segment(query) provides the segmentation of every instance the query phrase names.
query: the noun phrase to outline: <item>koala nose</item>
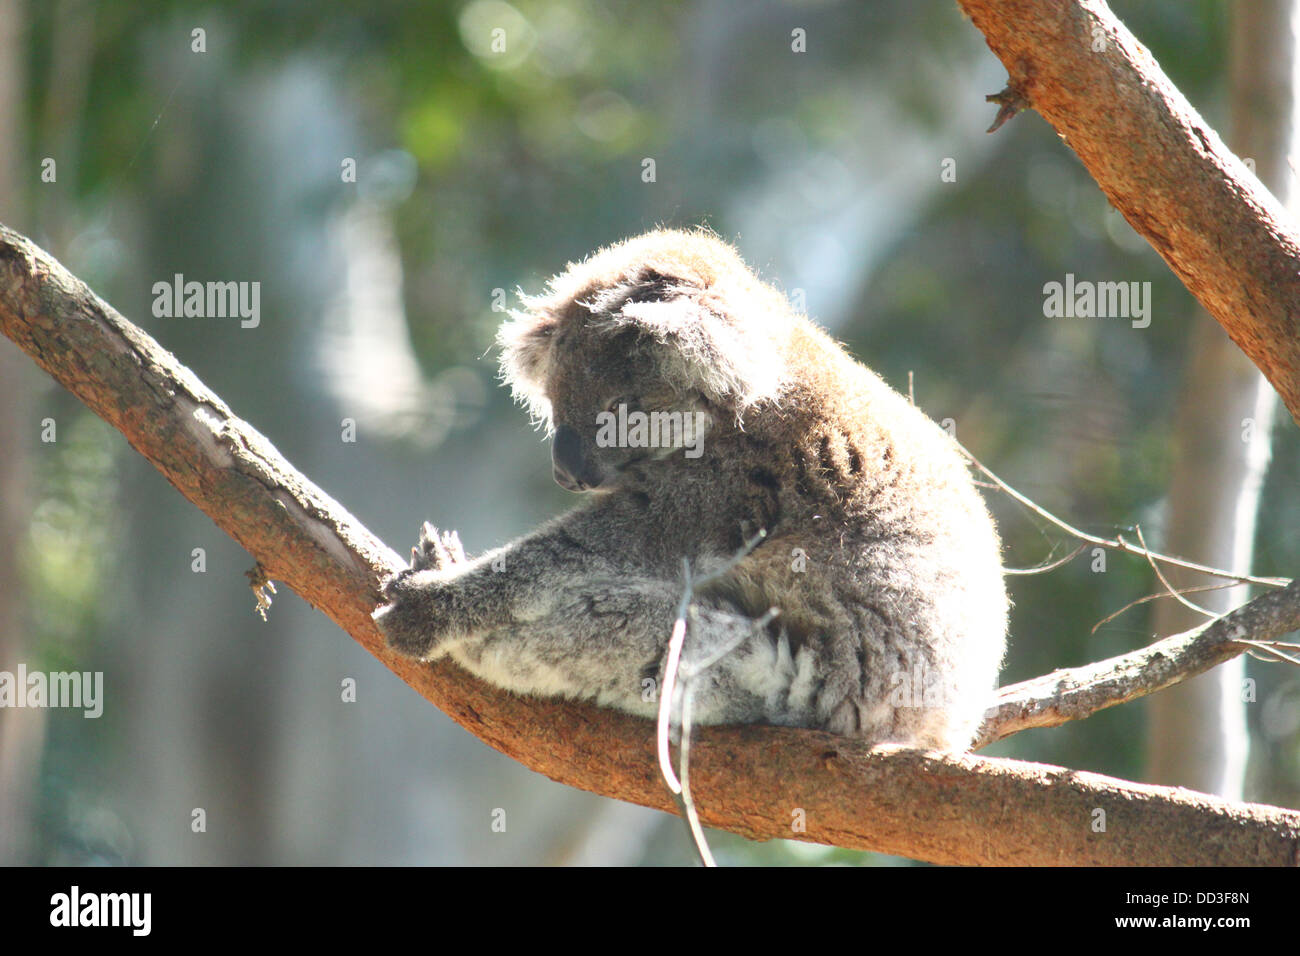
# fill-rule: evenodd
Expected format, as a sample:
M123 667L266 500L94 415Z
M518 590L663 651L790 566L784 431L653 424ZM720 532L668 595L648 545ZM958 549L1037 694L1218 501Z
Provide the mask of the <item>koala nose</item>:
M586 479L588 470L583 454L583 445L581 435L570 426L560 425L556 430L553 438L552 455L554 480L565 490L579 492L587 490L594 486Z

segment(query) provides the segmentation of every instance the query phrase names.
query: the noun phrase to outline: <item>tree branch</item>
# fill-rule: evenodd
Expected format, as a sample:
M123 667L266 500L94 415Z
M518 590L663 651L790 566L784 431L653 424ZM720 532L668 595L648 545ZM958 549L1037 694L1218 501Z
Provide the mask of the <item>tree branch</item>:
M1009 87L1049 122L1080 159L1117 210L1157 250L1178 277L1269 380L1296 421L1300 423L1300 234L1280 204L1223 142L1165 76L1150 54L1100 0L957 0L1009 72Z
M0 225L0 327L47 371L122 433L171 483L249 551L271 576L284 582L339 625L411 687L485 742L538 772L575 787L671 812L674 801L657 774L654 723L584 704L517 697L484 684L450 663L423 665L390 653L370 619L381 579L404 563L337 504L291 467L268 442L168 353L29 241ZM757 839L788 837L954 864L1110 864L1295 865L1300 859L1300 813L1261 805L1236 804L1183 790L1141 785L1049 766L975 756L879 747L821 732L756 726L702 729L692 743L692 788L703 823Z
M999 689L995 706L988 712L973 750L1025 729L1056 726L1172 686L1239 655L1247 649L1246 638L1253 642L1272 641L1300 628L1300 580L1283 589L1266 594L1192 630L1162 640L1133 652L1081 667L1063 670Z

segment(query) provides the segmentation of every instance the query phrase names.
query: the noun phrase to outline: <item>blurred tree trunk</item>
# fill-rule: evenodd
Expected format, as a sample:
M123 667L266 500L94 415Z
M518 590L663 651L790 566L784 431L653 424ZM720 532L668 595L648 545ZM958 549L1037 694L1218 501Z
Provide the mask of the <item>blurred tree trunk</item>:
M1164 550L1216 566L1247 573L1250 569L1260 491L1268 461L1275 400L1273 389L1212 318L1200 311L1193 321L1189 366L1176 427L1174 465L1167 510ZM1291 206L1295 190L1288 157L1294 124L1295 0L1239 0L1233 7L1230 71L1231 146L1241 158L1255 160L1257 176L1284 205ZM1156 783L1181 786L1241 799L1248 747L1243 691L1245 656L1151 698L1149 705L1147 780ZM1175 633L1196 626L1204 618L1172 599L1164 599L1155 613L1156 633ZM1200 605L1219 614L1247 600L1248 585L1190 596ZM1175 587L1215 583L1214 579L1191 573L1168 575Z
M0 559L0 670L13 671L31 652L25 626L20 542L26 541L29 511L28 480L32 382L31 362L7 341L0 345L0 447ZM46 710L33 708L5 709L0 712L0 866L27 862L30 847L32 792L36 786L44 736ZM0 0L0 214L6 221L25 222L19 171L24 162L25 37L25 5L23 0Z

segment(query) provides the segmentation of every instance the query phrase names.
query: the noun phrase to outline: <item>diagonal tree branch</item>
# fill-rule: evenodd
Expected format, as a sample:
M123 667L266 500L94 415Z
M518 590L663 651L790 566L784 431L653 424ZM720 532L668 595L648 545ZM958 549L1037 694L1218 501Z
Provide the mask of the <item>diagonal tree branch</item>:
M1163 73L1151 55L1100 0L957 0L1009 72L1008 88L1047 120L1080 159L1114 206L1166 261L1172 270L1262 372L1300 423L1300 231L1275 198L1228 148Z
M1062 670L999 689L995 706L987 713L974 750L1025 729L1056 726L1166 688L1205 671L1248 650L1250 642L1273 641L1300 628L1300 580L1281 590L1270 592L1192 630L1168 637L1140 650L1081 667Z
M579 703L521 698L492 688L448 663L428 667L389 653L368 615L379 601L378 583L403 563L343 509L291 467L269 443L146 334L132 325L30 241L0 225L0 328L53 376L115 427L187 497L244 546L264 568L320 609L415 690L485 742L536 771L582 789L672 812L674 801L657 774L654 723ZM788 837L957 864L1296 865L1300 860L1300 812L1226 801L1179 789L1146 786L1039 764L863 744L822 732L765 727L705 728L692 743L692 788L703 823L757 839Z

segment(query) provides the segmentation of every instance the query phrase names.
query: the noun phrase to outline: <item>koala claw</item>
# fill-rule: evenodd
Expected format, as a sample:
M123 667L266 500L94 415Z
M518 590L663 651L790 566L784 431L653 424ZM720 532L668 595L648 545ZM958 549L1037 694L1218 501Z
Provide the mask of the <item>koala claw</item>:
M466 554L456 531L439 532L437 528L428 522L424 522L421 529L418 545L412 549L411 571L428 570L444 570L466 561Z
M426 660L432 657L444 634L432 622L445 621L449 608L445 606L448 591L436 580L436 572L446 572L466 563L467 559L458 534L454 531L441 531L426 521L422 526L417 546L413 549L409 567L398 572L383 585L383 596L388 603L374 612L372 617L390 647L406 656Z

